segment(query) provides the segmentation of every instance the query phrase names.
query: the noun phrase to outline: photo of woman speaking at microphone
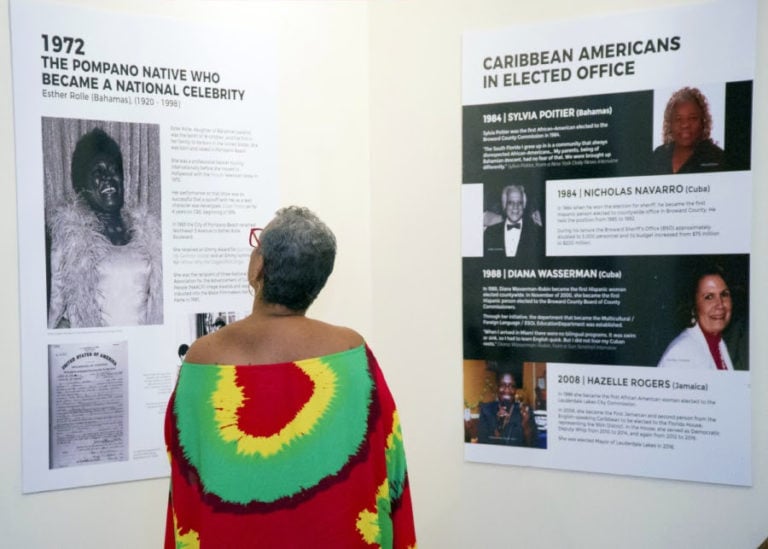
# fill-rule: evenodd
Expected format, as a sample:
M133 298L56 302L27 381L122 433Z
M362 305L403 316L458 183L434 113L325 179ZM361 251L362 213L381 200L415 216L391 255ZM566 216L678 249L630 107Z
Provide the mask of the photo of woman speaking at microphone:
M533 416L533 412L530 406L517 396L517 382L513 373L509 371L499 371L496 378L497 382L497 400L481 404L478 426L478 442L482 444L490 444L531 447L536 445L537 437L537 428Z

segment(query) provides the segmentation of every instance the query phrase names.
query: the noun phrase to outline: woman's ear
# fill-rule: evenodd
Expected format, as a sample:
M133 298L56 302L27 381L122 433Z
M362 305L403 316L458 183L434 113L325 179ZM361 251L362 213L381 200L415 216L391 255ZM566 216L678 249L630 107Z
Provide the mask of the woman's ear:
M260 253L258 249L254 249L251 254L248 270L248 279L249 283L253 284L254 282L262 280L263 276L263 258Z

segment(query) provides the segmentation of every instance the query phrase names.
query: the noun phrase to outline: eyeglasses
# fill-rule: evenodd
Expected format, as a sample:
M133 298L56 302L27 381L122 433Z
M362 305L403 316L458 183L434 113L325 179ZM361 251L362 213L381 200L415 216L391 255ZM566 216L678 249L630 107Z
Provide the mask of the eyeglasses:
M249 241L250 246L254 248L260 247L260 235L264 228L251 228L250 232Z

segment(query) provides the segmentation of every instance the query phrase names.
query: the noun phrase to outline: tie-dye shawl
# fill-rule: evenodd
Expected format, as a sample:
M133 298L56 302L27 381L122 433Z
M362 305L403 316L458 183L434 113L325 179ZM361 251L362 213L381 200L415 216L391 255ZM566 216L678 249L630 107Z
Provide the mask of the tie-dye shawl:
M171 465L171 482L165 548L291 548L295 547L348 548L357 547L408 548L416 545L402 436L396 407L375 358L366 345L343 352L290 363L250 366L184 364L166 413L165 434Z

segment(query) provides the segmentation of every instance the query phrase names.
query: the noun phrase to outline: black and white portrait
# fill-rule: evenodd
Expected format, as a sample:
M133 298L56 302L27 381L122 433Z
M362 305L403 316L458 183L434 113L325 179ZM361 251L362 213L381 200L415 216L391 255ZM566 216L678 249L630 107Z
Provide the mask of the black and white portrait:
M159 125L54 118L42 118L48 296L48 325L49 329L147 325L161 324L163 320L160 163Z
M544 236L540 211L529 204L527 192L522 184L508 184L502 188L499 199L500 213L494 216L492 206L487 208L484 217L484 221L487 225L484 231L484 250L486 257L501 256L531 259L539 257L543 246Z

